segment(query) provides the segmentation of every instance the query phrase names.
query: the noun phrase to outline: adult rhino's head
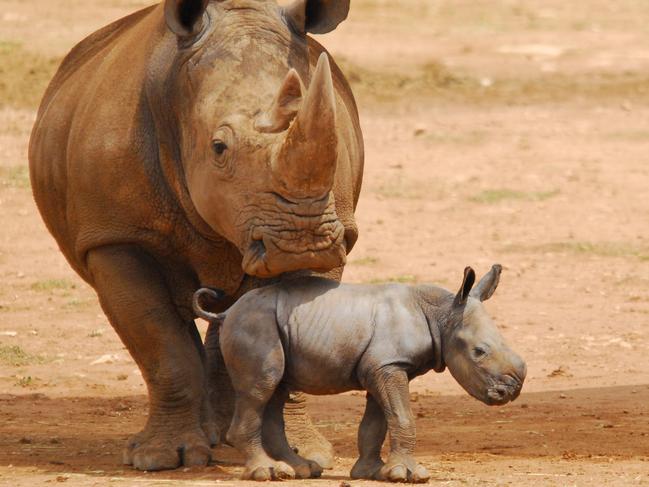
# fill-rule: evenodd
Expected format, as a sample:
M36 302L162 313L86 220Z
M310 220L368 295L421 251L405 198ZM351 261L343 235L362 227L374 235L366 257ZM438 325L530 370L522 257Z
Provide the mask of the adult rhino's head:
M168 108L177 112L178 150L188 191L194 208L211 229L237 246L243 256L242 267L250 275L269 277L290 271L305 269L328 271L344 264L347 252L355 242L357 235L350 204L337 208L333 192L334 180L352 177L337 174L341 159L350 160L349 147L355 133L353 117L339 92L345 81L333 77L329 57L324 51L318 56L307 37L307 32L323 33L332 30L348 16L349 0L299 0L287 7L280 7L272 0L167 0L165 6L166 27L175 35L180 59L173 77L174 105ZM341 218L341 209L348 213Z
M489 405L500 405L516 399L520 393L526 374L526 364L506 343L481 303L490 298L497 288L502 267L495 264L472 291L472 287L475 281L475 272L469 266L465 270L463 283L453 301L452 318L447 326L443 340L444 346L444 360L454 378L472 396Z

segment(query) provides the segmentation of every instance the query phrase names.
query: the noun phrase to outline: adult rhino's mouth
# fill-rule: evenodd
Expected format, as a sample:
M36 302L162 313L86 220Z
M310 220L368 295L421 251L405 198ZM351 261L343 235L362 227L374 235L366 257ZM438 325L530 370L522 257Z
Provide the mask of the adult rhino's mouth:
M307 269L321 272L325 272L344 265L346 261L346 253L345 230L336 213L332 194L320 200L307 200L291 202L273 193L272 211L267 205L263 205L265 211L249 222L247 234L247 244L243 253L242 268L247 274L259 277L271 277L287 272Z

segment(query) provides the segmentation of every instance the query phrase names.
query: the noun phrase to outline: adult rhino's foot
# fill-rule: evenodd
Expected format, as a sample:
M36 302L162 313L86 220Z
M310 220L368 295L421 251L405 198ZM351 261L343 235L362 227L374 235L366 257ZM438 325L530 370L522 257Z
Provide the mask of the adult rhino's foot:
M123 454L123 463L129 465L133 465L137 470L152 471L173 469L183 466L187 467L206 466L211 458L210 445L204 432L199 428L187 431L173 431L151 428L147 428L141 432L131 437Z
M376 480L380 469L384 466L384 462L380 460L371 460L373 461L359 459L355 464L352 469L350 475L351 479L361 479Z
M285 428L287 437L292 448L294 448L300 456L308 460L315 462L324 469L329 469L333 467L334 459L334 452L333 447L315 427L306 411L306 399L303 393L292 393L285 405L284 412Z
M242 476L242 480L265 481L276 480L290 480L295 478L296 474L293 468L284 462L278 461L271 461L267 459L252 460L247 464Z
M210 446L211 447L215 447L219 445L224 437L225 433L216 422L212 421L203 421L201 425Z

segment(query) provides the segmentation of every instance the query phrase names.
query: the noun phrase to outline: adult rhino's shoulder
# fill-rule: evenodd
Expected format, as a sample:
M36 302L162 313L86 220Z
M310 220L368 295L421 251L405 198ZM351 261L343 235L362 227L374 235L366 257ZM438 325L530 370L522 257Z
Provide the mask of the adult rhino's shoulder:
M72 48L62 61L44 96L44 100L47 100L54 91L73 73L84 63L107 45L118 35L134 25L156 8L156 4L145 8L113 22L89 35ZM46 106L46 102L41 105L41 110Z

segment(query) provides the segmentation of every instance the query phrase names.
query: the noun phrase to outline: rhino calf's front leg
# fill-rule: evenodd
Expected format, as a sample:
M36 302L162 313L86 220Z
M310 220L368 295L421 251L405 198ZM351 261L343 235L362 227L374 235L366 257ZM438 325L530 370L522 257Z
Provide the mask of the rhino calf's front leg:
M405 482L424 483L428 481L430 475L424 467L416 462L413 456L416 440L416 431L414 418L409 404L409 380L406 372L397 366L387 366L379 369L372 373L367 380L366 388L382 409L390 435L390 452L386 463L373 474L374 479L396 482ZM360 447L361 455L359 461L363 459L363 449ZM364 445L371 448L377 445ZM375 441L378 437L369 439Z

